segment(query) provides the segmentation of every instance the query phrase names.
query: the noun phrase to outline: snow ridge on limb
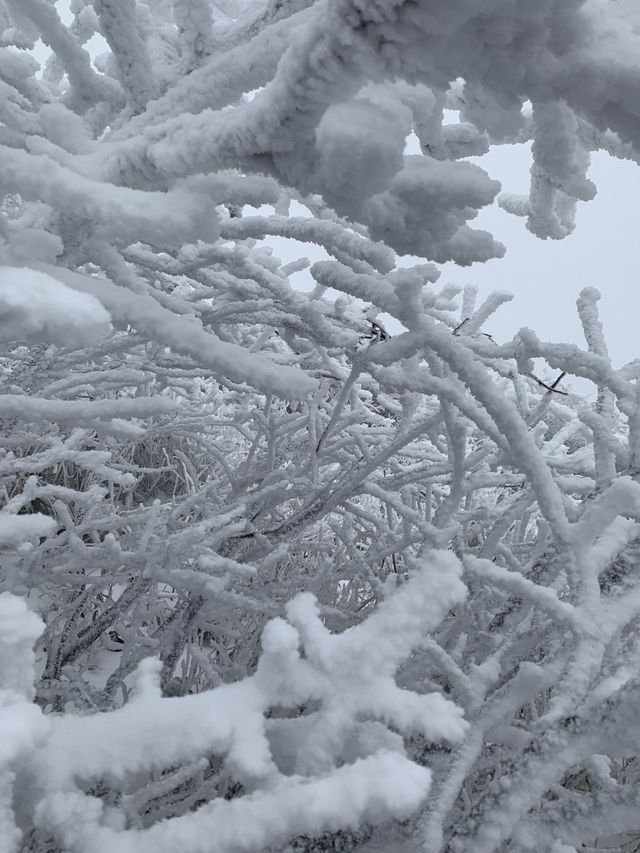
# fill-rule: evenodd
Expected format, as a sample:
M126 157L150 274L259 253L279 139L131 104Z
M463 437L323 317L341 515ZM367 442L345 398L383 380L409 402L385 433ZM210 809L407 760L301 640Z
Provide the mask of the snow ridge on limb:
M0 152L0 179L7 190L21 193L26 199L43 202L65 214L76 216L91 222L93 232L122 243L126 237L128 243L141 240L157 246L169 247L199 239L214 239L217 235L217 217L211 202L201 194L181 192L177 189L169 192L145 192L95 181L81 175L44 154L31 153L2 146Z
M68 715L52 720L46 742L31 754L31 765L22 772L38 779L36 822L55 836L70 853L141 850L205 851L214 839L219 850L257 850L299 834L314 834L409 816L429 793L430 773L403 756L402 741L374 720L382 720L402 731L421 730L432 739L453 742L463 737L466 726L456 706L437 695L420 695L395 687L394 676L399 665L441 619L447 609L465 599L458 560L452 554L433 552L425 554L406 583L390 594L377 612L358 627L334 637L323 625L312 597L302 595L288 606L289 624L280 618L264 627L262 656L254 676L192 697L160 698L159 662L148 659L139 665L132 697L121 710L79 717ZM234 801L217 800L202 806L194 813L163 821L147 829L123 830L113 808L106 810L98 799L82 794L77 784L108 773L112 779L123 781L130 775L192 761L211 752L226 754L226 764L235 778L253 790ZM264 714L272 708L293 708L311 700L320 707L304 717L279 718L273 741ZM335 768L350 742L359 740L361 753L353 762ZM278 761L290 762L293 751L295 772L282 775ZM280 757L278 742L288 741L285 753Z
M34 343L42 341L79 348L104 339L111 331L110 315L94 296L79 293L65 286L56 278L33 269L0 266L0 339Z

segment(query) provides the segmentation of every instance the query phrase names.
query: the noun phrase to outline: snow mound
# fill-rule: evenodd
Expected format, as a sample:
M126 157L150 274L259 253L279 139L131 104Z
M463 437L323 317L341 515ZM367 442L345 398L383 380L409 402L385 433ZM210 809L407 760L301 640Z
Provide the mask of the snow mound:
M22 542L46 536L55 530L56 524L52 518L39 514L16 515L6 512L0 512L0 547L18 545Z
M24 267L0 266L0 340L24 341L29 343L48 342L75 348L88 346L105 337L111 330L110 316L95 296L73 290L55 278L43 272Z

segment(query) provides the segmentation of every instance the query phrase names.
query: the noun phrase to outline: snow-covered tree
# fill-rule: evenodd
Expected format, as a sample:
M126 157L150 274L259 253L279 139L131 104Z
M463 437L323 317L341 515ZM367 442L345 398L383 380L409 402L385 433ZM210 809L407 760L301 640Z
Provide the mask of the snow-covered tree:
M562 239L574 228L576 204L596 194L587 175L591 150L635 160L640 156L640 22L633 5L619 0L486 0L480 3L427 0L146 0L0 0L0 588L0 836L20 853L143 853L147 851L394 850L448 853L633 849L640 839L637 781L640 775L640 393L638 364L611 365L592 287L577 299L587 347L542 342L527 328L500 344L483 329L509 295L439 285L437 263L473 264L505 252L493 236L468 225L502 188L471 158L501 144L532 141L531 191L526 199L502 192L498 202L542 238ZM568 391L567 375L592 381L596 400Z

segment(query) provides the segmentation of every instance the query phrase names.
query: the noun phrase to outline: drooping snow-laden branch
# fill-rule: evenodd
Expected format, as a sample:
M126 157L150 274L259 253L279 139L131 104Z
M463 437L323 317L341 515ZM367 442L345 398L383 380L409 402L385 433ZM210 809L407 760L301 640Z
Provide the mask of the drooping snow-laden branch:
M0 599L0 665L3 669L3 722L20 736L4 752L0 769L4 802L1 814L4 841L15 843L11 801L13 784L26 787L35 823L69 851L173 850L202 851L214 841L220 850L258 850L298 833L319 833L410 814L429 792L430 772L405 758L402 740L377 719L403 732L417 732L433 741L454 742L462 737L466 727L456 706L438 694L420 695L398 688L393 681L397 667L451 607L465 597L458 561L452 554L432 553L415 566L413 577L362 624L342 635L332 636L323 625L309 593L288 603L289 624L277 617L264 627L261 659L253 676L192 696L162 698L159 661L149 657L138 664L130 699L124 707L106 714L49 718L38 716L29 704L34 666L30 644L37 635L38 620L18 598L6 593ZM188 814L158 822L154 827L123 829L130 802L146 802L145 790L127 794L116 809L83 792L79 784L106 775L123 787L130 778L138 789L142 772L161 774L180 763L193 766L193 774L180 776L180 782L212 782L211 761L202 757L224 753L223 768L248 791L245 796L231 800L218 799ZM274 707L291 713L271 720L264 715ZM296 707L312 703L316 707L304 716L295 715ZM353 758L342 766L334 766L349 753ZM149 781L151 798L159 782ZM369 661L362 667L362 653L366 648Z

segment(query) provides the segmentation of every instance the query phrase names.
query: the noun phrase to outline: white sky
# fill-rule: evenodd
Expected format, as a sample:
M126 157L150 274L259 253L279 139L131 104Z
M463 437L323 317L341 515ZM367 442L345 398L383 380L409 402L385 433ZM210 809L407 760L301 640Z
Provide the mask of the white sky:
M600 309L613 364L620 365L640 356L638 325L640 302L638 264L640 237L636 218L632 211L632 199L640 197L640 168L632 162L615 160L602 152L593 156L590 176L599 189L594 201L579 204L576 231L563 241L539 240L525 229L525 220L506 213L495 205L482 211L472 225L490 230L508 249L504 258L462 269L450 263L444 266L442 280L479 285L481 295L494 290L506 290L515 294L515 299L505 306L489 321L485 330L501 341L508 339L522 326L533 328L541 339L584 343L575 307L576 298L583 287L596 286L602 294ZM498 147L479 161L490 174L502 182L504 192L526 193L528 189L530 158L529 145Z

